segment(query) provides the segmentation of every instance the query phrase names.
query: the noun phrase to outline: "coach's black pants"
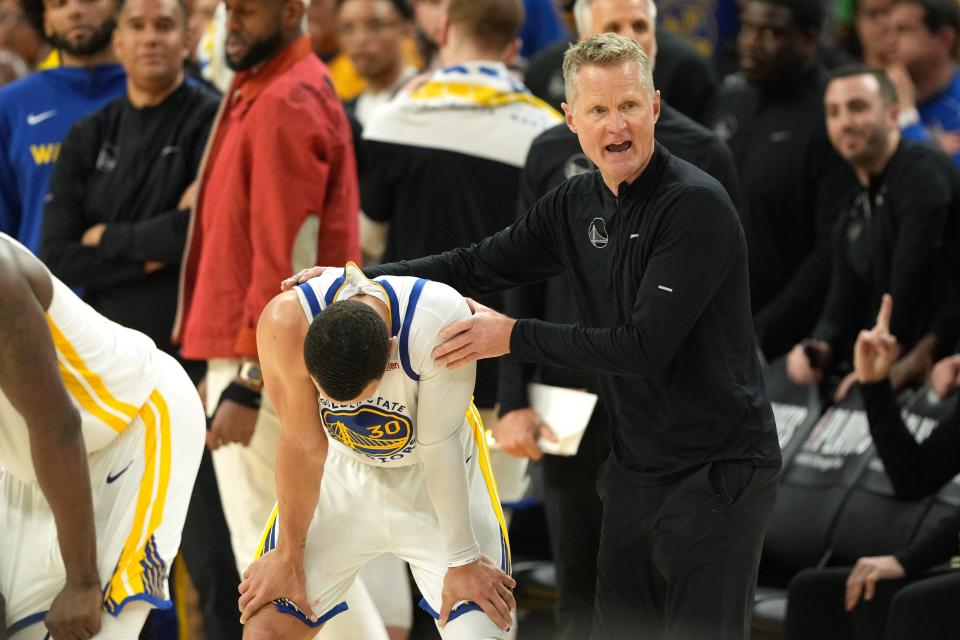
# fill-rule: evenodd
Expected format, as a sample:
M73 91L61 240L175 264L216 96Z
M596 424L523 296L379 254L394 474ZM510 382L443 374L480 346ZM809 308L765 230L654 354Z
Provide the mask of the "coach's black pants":
M668 484L654 487L640 484L630 471L621 468L612 455L601 471L598 483L604 508L598 563L597 600L594 615L592 640L745 640L749 634L749 624L763 539L777 492L780 467L759 468L735 463L714 463L703 466Z
M811 569L798 574L790 584L786 629L787 640L942 640L960 636L960 571L950 571L908 579L879 581L872 601L862 601L849 613L845 611L845 596L846 582L852 568Z

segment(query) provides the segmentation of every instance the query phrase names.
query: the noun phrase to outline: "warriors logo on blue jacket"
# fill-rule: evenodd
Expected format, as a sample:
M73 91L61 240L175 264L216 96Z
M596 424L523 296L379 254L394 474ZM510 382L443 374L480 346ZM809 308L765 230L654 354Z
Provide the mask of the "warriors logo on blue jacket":
M411 443L413 433L411 420L402 414L386 411L368 406L363 406L358 408L346 410L321 409L321 417L330 436L339 442L357 452L371 456L384 457L399 453Z

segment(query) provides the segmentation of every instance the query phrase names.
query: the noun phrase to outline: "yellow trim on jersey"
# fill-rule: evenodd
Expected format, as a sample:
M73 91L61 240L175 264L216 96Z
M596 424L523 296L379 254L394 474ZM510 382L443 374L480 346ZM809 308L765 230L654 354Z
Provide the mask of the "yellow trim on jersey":
M61 59L60 50L54 49L38 64L37 70L41 71L58 68L61 66Z
M482 107L497 107L518 103L527 104L543 111L559 122L563 119L553 107L539 98L529 93L521 92L505 92L496 88L468 83L443 81L434 80L426 83L410 94L413 100L429 100L450 97L461 98Z
M265 551L264 549L278 515L278 503L276 503L268 519L263 533L257 547L257 551L255 555L254 560L258 559L263 555Z
M145 431L144 444L145 466L139 489L133 522L113 575L104 592L104 609L114 614L127 599L141 595L154 602L166 600L168 595L163 592L163 577L167 576L163 559L156 554L156 544L153 537L162 520L170 480L171 462L171 429L169 409L163 396L155 390L139 413L143 421Z
M89 368L75 348L55 323L51 316L47 314L48 323L58 355L58 362L61 375L68 390L83 408L118 432L123 431L138 414L138 408L115 397L109 390L100 376Z
M466 414L466 418L472 429L478 450L478 462L485 481L492 506L499 524L507 556L506 568L509 574L512 567L512 561L507 524L503 512L496 482L493 472L485 437L485 430L478 410L472 401Z

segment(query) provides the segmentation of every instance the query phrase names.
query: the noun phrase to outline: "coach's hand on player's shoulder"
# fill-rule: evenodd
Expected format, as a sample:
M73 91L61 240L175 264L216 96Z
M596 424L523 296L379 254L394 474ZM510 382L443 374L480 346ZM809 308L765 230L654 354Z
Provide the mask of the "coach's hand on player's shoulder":
M98 581L80 584L69 581L55 598L45 618L45 625L53 640L87 640L97 634L100 630L102 595L102 588Z
M283 598L293 603L312 621L317 620L306 594L306 581L302 557L286 555L275 549L265 554L252 563L243 574L243 579L239 587L240 596L238 603L241 614L240 621L243 625L262 607L278 599Z
M254 433L258 413L257 409L244 406L231 400L224 400L219 403L206 436L208 447L213 450L230 443L238 443L248 447Z
M440 331L439 336L444 342L433 350L433 357L437 365L456 368L479 359L497 357L510 352L510 339L516 320L496 311L468 298L466 300L473 315L451 323Z
M502 629L509 629L512 623L510 612L517 607L512 591L516 584L515 580L503 571L484 555L477 560L462 566L448 568L444 578L439 623L441 627L445 626L449 618L453 605L462 601L469 601L478 605L490 619Z
M542 421L539 415L532 408L523 408L508 412L496 421L491 429L497 443L502 450L511 455L519 457L528 457L534 460L539 460L544 455L537 442L540 436L556 443L557 438L546 423Z
M286 291L313 278L318 277L331 267L321 266L316 266L310 268L304 269L281 282L281 291Z

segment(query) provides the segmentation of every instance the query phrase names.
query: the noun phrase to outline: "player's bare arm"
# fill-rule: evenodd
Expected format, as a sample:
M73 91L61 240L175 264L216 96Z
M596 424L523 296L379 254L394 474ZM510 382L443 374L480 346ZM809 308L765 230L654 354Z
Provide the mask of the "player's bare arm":
M26 421L38 483L53 512L66 573L66 584L54 600L45 620L53 638L91 638L100 628L101 588L96 559L96 536L89 474L79 414L72 404L59 374L56 354L44 314L52 298L52 283L39 262L0 240L0 388Z
M304 548L309 526L319 498L320 483L328 448L328 442L320 421L316 389L306 369L303 357L303 342L308 326L295 292L289 291L279 295L268 304L261 317L257 333L258 350L266 390L277 411L282 427L276 455L276 481L281 524L276 548L253 563L245 574L240 589L241 622L245 623L263 607L279 597L289 599L311 618L315 617L307 601L304 567Z

